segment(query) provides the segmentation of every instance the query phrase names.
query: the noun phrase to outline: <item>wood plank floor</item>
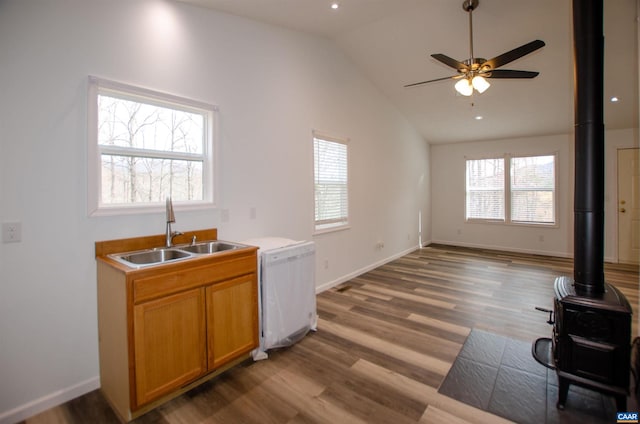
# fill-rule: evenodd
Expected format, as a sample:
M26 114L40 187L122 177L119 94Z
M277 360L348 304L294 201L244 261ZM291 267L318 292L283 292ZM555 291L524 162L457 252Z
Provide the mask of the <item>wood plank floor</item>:
M473 423L502 423L503 419L439 394L437 390L455 359L472 327L528 341L550 335L551 327L546 324L547 315L534 310L535 306L552 308L554 278L560 275L572 275L572 261L567 259L431 245L355 278L318 296L319 330L292 347L270 352L269 360L246 363L139 418L136 423ZM95 391L26 420L26 424L51 423L116 423L116 419L99 392ZM638 285L639 281L638 267L605 264L606 281L615 285L626 295L634 310L632 336L637 334Z

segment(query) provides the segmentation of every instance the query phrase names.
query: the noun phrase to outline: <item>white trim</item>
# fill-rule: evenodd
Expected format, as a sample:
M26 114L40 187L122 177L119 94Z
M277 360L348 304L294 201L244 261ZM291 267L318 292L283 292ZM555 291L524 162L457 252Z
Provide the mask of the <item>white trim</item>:
M529 226L552 228L559 228L558 197L558 165L559 151L556 150L550 153L528 154L520 154L504 153L501 155L484 158L465 157L465 166L464 209L465 223L484 223L506 225ZM512 159L532 157L541 157L544 156L553 156L554 169L553 208L554 222L543 222L521 221L513 220L511 215L512 203L512 187L511 173ZM482 218L467 218L468 183L467 176L467 161L493 160L498 159L503 160L504 172L504 186L503 190L504 196L504 219Z
M420 246L414 246L412 247L392 256L352 272L332 281L328 282L316 287L316 295L322 292L330 289L342 283L350 280L356 277L381 266L387 263L397 259L410 253L418 249Z
M481 249L494 250L505 252L509 252L540 255L545 256L567 258L573 258L572 254L563 252L543 250L525 249L515 247L511 247L495 245L480 244L455 241L439 240L432 240L429 244L439 244L451 246L455 246Z
M0 424L13 424L24 420L46 410L60 405L68 401L97 389L100 388L100 378L97 376L89 379L66 388L61 389L39 398L31 401L7 411L0 413Z
M145 206L137 205L125 205L119 204L111 206L103 206L90 214L90 217L115 216L122 216L148 214L162 213L164 214L166 210L166 204L162 202L160 203L149 204ZM205 201L184 203L173 201L174 211L183 211L206 210L210 209L213 210L217 208L216 204L212 204Z
M313 198L313 209L314 213L312 223L313 224L312 231L312 236L350 229L351 227L351 177L350 172L352 160L349 145L350 139L341 137L331 136L316 130L312 130L312 146L311 165L312 173L311 177ZM346 184L347 198L347 208L345 220L340 219L339 221L332 223L327 223L319 224L315 218L316 207L315 194L315 175L316 171L315 166L316 153L315 146L317 140L340 144L344 145L346 149L346 166L347 180Z
M184 110L186 106L192 108L194 112L200 112L202 109L218 111L218 106L204 102L171 94L161 92L141 87L118 82L105 79L94 76L88 76L89 80L90 86L95 86L97 91L109 91L119 98L124 98L136 101L143 99L147 102L151 99L158 101L157 105L164 106L168 103L172 103Z
M200 101L96 77L88 76L87 107L87 216L97 216L127 215L159 212L162 206L148 203L119 205L101 204L101 156L103 152L126 155L132 153L142 157L169 158L181 160L190 160L202 158L203 168L202 182L203 190L203 200L185 202L177 209L216 209L219 198L218 188L219 164L218 152L219 128L218 106ZM202 154L156 152L148 150L114 147L102 147L98 145L98 97L102 92L120 98L166 107L173 104L180 110L193 112L204 116L204 133L205 137Z

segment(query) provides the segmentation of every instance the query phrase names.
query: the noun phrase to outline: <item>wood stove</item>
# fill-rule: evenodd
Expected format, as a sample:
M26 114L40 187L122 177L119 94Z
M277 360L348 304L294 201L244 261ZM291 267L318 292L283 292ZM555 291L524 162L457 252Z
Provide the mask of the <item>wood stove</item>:
M604 158L603 81L604 40L603 35L603 0L573 0L575 124L574 252L574 277L557 277L554 283L555 296L554 305L555 321L551 316L548 322L554 325L552 339L539 339L534 342L533 355L539 361L556 370L559 383L558 408L563 409L567 400L568 389L572 383L615 396L618 411L626 411L626 398L629 392L631 321L632 309L622 293L604 280Z
M574 281L567 277L558 277L554 283L555 294L554 305L555 319L552 342L553 358L559 382L559 392L558 407L562 409L565 405L570 384L581 385L611 395L615 397L618 411L626 411L626 398L629 393L631 319L632 309L624 295L612 285L605 284L605 292L600 296L584 296L576 294Z

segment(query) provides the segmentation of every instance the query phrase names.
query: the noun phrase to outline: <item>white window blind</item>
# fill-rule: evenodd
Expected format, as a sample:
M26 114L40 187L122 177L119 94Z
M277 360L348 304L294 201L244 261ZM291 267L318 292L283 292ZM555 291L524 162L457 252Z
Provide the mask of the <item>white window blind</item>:
M555 223L555 201L555 155L547 156L523 157L511 157L511 220L515 222L546 223Z
M505 220L505 197L504 186L505 188L504 158L497 158L493 159L466 160L466 219L469 220L475 219L500 220Z
M555 167L556 155L532 156L515 157L507 154L503 157L487 159L466 159L466 220L477 220L500 221L510 223L556 224L555 198L556 176ZM510 172L505 174L505 169Z
M314 178L315 200L315 228L319 230L343 226L348 223L348 151L346 143L314 137Z

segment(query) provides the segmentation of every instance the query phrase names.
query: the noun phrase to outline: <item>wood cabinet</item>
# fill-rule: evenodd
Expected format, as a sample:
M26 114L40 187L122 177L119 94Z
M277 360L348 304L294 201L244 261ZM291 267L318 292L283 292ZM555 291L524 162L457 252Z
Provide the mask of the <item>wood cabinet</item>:
M250 274L221 283L206 287L207 311L207 327L211 333L208 339L208 369L215 369L239 356L252 350L258 345L258 317L253 306L257 301L257 292L254 288L255 284Z
M96 242L98 266L98 312L101 388L106 398L122 420L129 421L248 358L250 353L258 344L257 248L251 247L202 256L169 264L137 269L129 268L109 258L107 254L125 250L122 241L115 241L112 248L108 242ZM146 247L139 240L135 239L135 248Z
M204 318L205 306L204 292L201 287L184 292L135 305L133 322L134 336L136 395L137 404L145 404L193 380L206 372L206 327Z

